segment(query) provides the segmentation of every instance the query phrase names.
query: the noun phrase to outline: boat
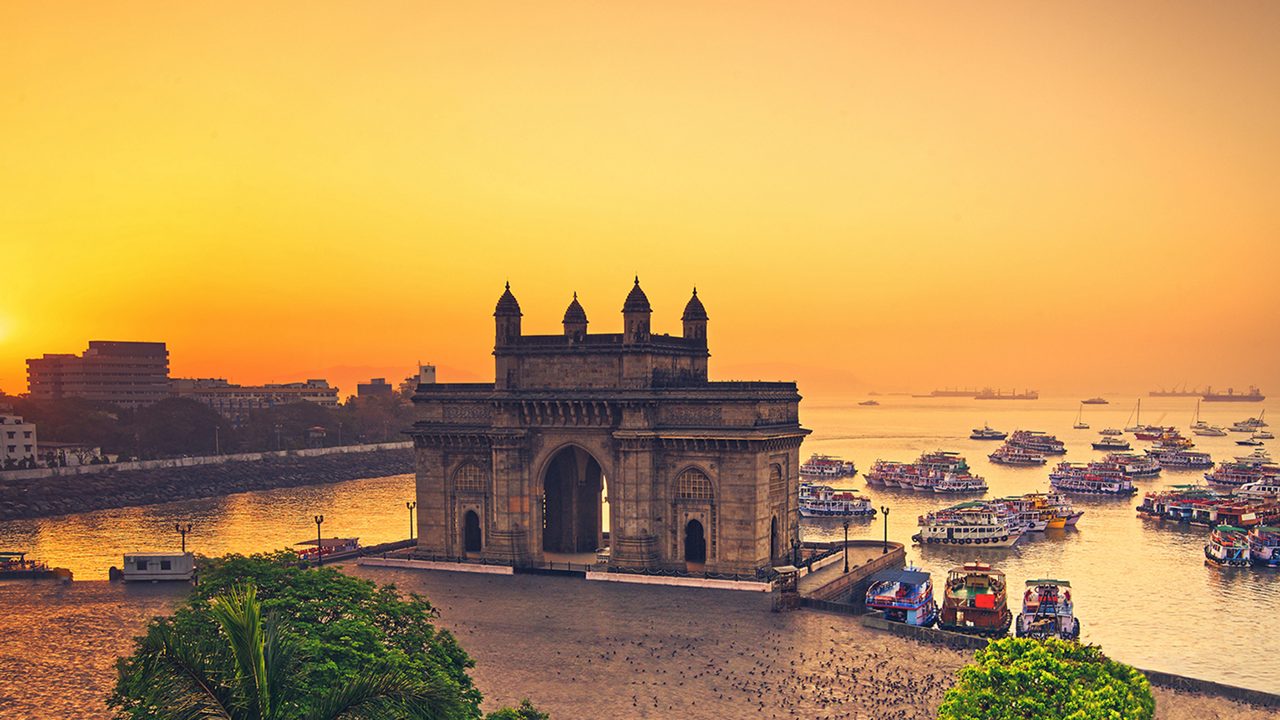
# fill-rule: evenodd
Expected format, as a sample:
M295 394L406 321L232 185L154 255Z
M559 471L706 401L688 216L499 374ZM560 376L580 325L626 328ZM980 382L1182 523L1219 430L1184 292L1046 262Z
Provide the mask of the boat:
M1200 397L1203 393L1199 389L1193 388L1188 390L1185 384L1180 388L1169 390L1162 389L1158 391L1149 391L1148 395L1151 397Z
M865 607L882 612L887 620L917 627L930 627L936 622L938 613L930 574L915 567L908 567L904 569L889 569L881 571L872 576L865 598Z
M1214 393L1211 388L1208 388L1202 397L1205 402L1260 402L1266 399L1256 386L1250 386L1248 393L1235 393L1233 388L1228 388L1227 393Z
M1269 426L1265 420L1265 409L1256 417L1251 417L1243 421L1233 423L1230 429L1233 432L1253 432Z
M1136 439L1144 441L1156 441L1172 437L1179 437L1176 428L1168 426L1145 425L1134 431Z
M994 569L990 565L979 562L968 562L949 571L944 593L944 598L938 622L938 628L963 633L990 636L1001 636L1006 634L1012 622L1012 614L1008 608L1004 573Z
M974 396L974 399L981 400L1034 400L1038 399L1038 392L1034 390L1027 390L1022 393L1014 391L1006 394L998 390L994 390L988 387L978 394Z
M973 428L969 439L982 440L1003 440L1007 437L1007 433L996 430L984 423L983 428Z
M1240 486L1234 493L1239 496L1263 499L1272 498L1280 498L1280 477L1269 477L1261 480L1246 483Z
M0 551L0 580L17 579L59 579L66 583L72 580L72 572L64 568L51 568L44 562L27 559L27 553L23 551Z
M1047 462L1043 455L1017 446L1006 444L999 448L988 456L990 461L997 464L1017 466L1027 466L1042 465Z
M918 517L919 532L912 536L913 542L923 545L962 546L976 546L982 548L1006 548L1016 544L1021 534L1020 528L1011 526L1008 518L1004 517L989 504L982 501L973 501L934 511Z
M867 400L857 403L861 406L878 406L881 404L875 400Z
M932 489L934 493L950 493L954 494L971 493L982 493L987 491L988 487L984 478L967 474L946 473L933 484Z
M1123 438L1103 436L1092 442L1092 448L1096 450L1121 451L1130 450L1131 446L1129 442Z
M1247 456L1238 456L1231 461L1223 461L1211 472L1205 474L1205 479L1214 484L1241 486L1254 482L1280 479L1280 467L1275 464L1265 450L1260 449Z
M1049 455L1059 455L1066 454L1065 444L1054 436L1039 431L1021 430L1015 430L1007 442L1011 445L1042 454Z
M1206 427L1193 428L1193 433L1199 436L1218 437L1222 437L1228 434L1222 427L1216 426L1208 426Z
M1147 455L1162 468L1177 469L1205 469L1212 468L1214 464L1211 457L1208 453L1192 451L1180 446L1158 445L1146 451Z
M1135 432L1142 429L1140 414L1141 400L1139 397L1134 411L1130 415L1126 422L1124 429L1123 427L1124 432ZM1130 419L1135 421L1133 425L1129 424Z
M1178 485L1164 490L1147 493L1137 509L1139 514L1163 520L1170 520L1178 523L1213 527L1224 525L1244 528L1280 522L1280 504L1274 495L1255 495L1241 491L1225 492L1201 485Z
M1046 579L1028 579L1026 583L1021 612L1018 617L1015 632L1016 636L1043 640L1052 637L1070 641L1078 640L1080 633L1080 624L1074 615L1069 582L1064 580Z
M1221 566L1243 567L1251 564L1248 534L1244 529L1229 525L1219 525L1211 530L1209 541L1204 547L1204 554L1208 562Z
M835 456L814 453L806 462L802 463L799 469L799 474L803 477L807 477L823 479L832 479L848 477L853 477L858 472L854 463Z
M1253 439L1265 440L1274 439L1275 437L1273 433L1267 430L1260 430L1252 434Z
M1280 527L1272 526L1260 526L1252 529L1249 533L1248 537L1250 560L1254 566L1280 567Z
M1193 430L1200 430L1207 429L1211 426L1200 418L1201 399L1197 399L1196 407L1193 416L1193 421L1189 427Z
M1066 494L1095 495L1131 496L1137 493L1137 489L1130 478L1121 473L1110 471L1105 473L1099 472L1098 463L1083 464L1062 462L1050 474L1050 484L1053 489Z
M111 568L108 575L112 579L122 579L126 582L191 581L195 572L194 554L187 552L162 552L156 551L128 553L124 555L121 569Z
M1124 433L1122 430L1114 428L1105 428L1099 431L1100 435L1107 436L1120 436Z
M1095 396L1081 401L1083 405L1084 404L1097 405L1104 405L1110 403L1104 398L1099 396Z
M801 483L799 497L799 512L802 517L870 517L875 515L876 511L868 498L853 491L835 489L829 486Z
M1089 425L1082 420L1083 404L1079 407L1077 418L1073 426L1074 429L1089 429Z
M345 559L358 556L361 549L357 538L334 538L307 540L294 544L305 548L298 551L299 559L307 563L311 563Z
M936 389L932 391L927 395L920 395L914 397L957 397L972 398L980 394L980 390L974 389L945 388L947 389Z
M1237 445L1246 446L1260 446L1264 445L1263 441L1253 436L1251 437L1235 441Z

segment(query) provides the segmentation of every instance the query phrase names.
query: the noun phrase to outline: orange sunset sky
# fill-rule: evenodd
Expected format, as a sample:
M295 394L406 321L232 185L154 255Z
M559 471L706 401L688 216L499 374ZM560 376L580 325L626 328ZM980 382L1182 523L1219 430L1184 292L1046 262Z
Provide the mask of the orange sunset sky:
M1280 2L646 3L4 2L0 16L0 390L25 392L25 359L47 352L81 352L89 339L166 340L174 376L224 377L244 383L326 377L348 392L371 374L402 379L418 360L440 365L442 381L491 379L492 308L508 278L525 312L525 332L556 332L572 291L578 291L595 331L615 333L634 272L655 306L654 331L679 333L679 313L695 283L711 317L712 374L721 379L798 379L806 396L964 384L1033 387L1046 392L1131 392L1184 382L1280 391Z

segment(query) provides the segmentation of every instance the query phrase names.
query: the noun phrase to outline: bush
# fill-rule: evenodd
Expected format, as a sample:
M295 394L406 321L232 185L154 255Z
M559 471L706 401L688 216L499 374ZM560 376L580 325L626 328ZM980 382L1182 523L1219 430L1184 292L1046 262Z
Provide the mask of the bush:
M946 692L938 716L939 720L1022 720L1034 718L1059 718L1063 720L1150 720L1154 717L1155 701L1146 677L1135 668L1106 658L1099 647L1050 639L1045 641L1006 638L994 641L976 654L973 662L961 669L958 684Z

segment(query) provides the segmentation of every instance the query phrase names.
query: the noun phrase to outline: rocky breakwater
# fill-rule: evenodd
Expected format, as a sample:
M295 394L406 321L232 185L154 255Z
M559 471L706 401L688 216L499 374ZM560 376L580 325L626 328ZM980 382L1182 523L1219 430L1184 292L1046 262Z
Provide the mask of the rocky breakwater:
M51 516L118 507L125 507L227 495L232 493L338 482L362 478L390 476L414 471L412 449L398 448L366 452L334 454L305 457L296 455L278 456L249 461L231 461L217 464L122 471L111 470L93 474L25 479L0 479L0 521Z

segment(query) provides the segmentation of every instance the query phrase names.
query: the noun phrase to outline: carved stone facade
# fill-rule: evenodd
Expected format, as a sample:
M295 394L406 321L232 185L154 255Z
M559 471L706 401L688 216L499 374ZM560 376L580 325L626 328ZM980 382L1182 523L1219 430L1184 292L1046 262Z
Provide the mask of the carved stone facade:
M550 554L591 552L608 546L612 566L745 573L785 560L798 539L799 446L807 432L798 423L798 388L791 382L714 382L708 381L707 316L695 290L683 314L683 336L655 335L650 330L651 308L637 280L624 304L622 334L588 334L586 314L575 295L564 317L564 335L522 335L520 308L508 285L496 308L495 383L422 383L414 396L420 419L410 431L416 450L419 553L439 557L476 557L517 565L540 563Z

